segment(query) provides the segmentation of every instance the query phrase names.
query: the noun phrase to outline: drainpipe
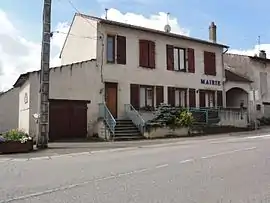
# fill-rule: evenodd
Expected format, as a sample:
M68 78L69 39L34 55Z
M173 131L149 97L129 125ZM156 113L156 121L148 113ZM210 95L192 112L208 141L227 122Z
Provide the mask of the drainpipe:
M222 83L223 87L222 85L223 91L222 89L223 93L223 99L222 97L223 101L223 107L225 106L226 108L226 98L225 83L225 79L226 81L225 75L225 71L224 58L224 54L226 54L228 52L229 48L225 48L227 49L224 51L223 50L222 57L222 81L223 79Z

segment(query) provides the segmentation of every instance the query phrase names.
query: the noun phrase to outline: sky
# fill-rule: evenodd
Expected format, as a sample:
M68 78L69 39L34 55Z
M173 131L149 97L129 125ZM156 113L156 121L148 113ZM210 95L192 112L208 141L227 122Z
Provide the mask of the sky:
M108 15L108 19L162 30L167 21L167 17L166 13L170 12L169 21L172 28L172 32L208 40L208 26L213 20L217 26L217 38L218 42L231 46L229 52L240 54L254 55L260 49L266 50L267 54L270 55L270 19L267 15L270 4L270 0L229 0L225 1L209 0L131 0L52 0L52 31L55 32L51 42L51 66L56 66L60 64L59 53L64 41L74 14L76 10L82 13L100 17L104 16L105 8L109 8ZM40 57L42 25L42 18L43 0L0 0L0 91L8 90L14 83L20 74L31 71L40 69ZM258 36L260 36L260 45L258 45Z

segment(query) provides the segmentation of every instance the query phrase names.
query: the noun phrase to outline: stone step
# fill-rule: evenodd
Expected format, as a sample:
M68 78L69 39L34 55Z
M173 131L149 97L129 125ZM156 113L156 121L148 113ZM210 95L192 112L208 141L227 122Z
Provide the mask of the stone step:
M137 140L141 140L146 138L140 135L138 136L122 135L124 136L120 136L116 137L115 135L114 140L115 141L122 141Z

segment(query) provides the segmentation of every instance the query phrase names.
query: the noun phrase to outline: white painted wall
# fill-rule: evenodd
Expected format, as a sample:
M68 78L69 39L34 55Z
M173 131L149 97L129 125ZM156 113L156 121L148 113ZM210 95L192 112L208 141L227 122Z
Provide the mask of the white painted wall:
M19 94L20 88L13 88L8 91L0 96L0 133L3 132L7 131L11 129L17 129L18 127L19 106Z
M30 84L28 80L21 88L19 95L19 126L18 128L28 134L29 134L30 122Z
M101 83L100 70L96 66L96 61L89 61L80 63L68 65L51 69L50 74L50 94L49 98L52 99L82 100L89 100L92 102L88 106L88 110L87 114L88 118L88 133L92 135L94 126L96 124L98 116L98 104L103 101L103 83ZM35 72L30 75L29 79L31 87L31 94L30 113L31 115L38 112L39 98L39 73ZM30 130L32 134L37 134L37 125L31 116L30 123Z
M95 20L86 19L77 14L74 18L73 24L70 29L69 34L66 41L64 45L64 48L61 55L61 64L64 65L88 60L92 59L96 59L97 31L97 21Z

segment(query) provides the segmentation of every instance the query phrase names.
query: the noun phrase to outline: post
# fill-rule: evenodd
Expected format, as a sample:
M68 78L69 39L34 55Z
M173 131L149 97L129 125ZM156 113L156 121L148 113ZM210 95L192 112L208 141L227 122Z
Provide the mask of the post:
M39 102L39 125L38 134L37 147L40 148L47 148L48 146L48 139L49 111L49 79L50 57L50 48L51 26L51 1L53 0L44 0L43 17L43 26L42 41L41 60L40 83L40 87L39 94L40 97Z
M253 89L253 107L254 113L253 111L254 115L254 123L255 131L257 129L257 125L256 110L256 97L255 93L256 95L256 91L257 90Z

